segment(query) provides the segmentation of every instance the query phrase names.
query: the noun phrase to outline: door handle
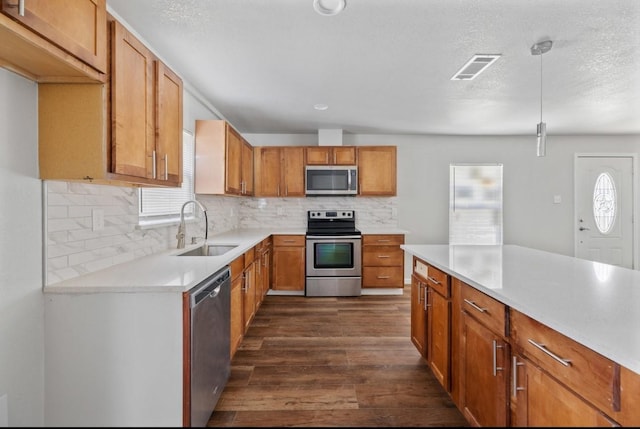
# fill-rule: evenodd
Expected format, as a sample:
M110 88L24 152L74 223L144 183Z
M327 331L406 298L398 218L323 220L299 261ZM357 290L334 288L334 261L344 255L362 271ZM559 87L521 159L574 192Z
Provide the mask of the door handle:
M591 228L581 226L579 227L579 231L591 230L589 229Z

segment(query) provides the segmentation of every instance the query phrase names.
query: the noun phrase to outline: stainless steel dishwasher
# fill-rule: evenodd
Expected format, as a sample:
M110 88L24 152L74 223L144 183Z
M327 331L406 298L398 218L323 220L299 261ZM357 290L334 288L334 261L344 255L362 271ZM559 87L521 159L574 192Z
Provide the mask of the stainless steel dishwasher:
M206 279L190 291L191 333L190 391L191 413L191 427L205 427L228 380L230 373L230 272L228 265Z

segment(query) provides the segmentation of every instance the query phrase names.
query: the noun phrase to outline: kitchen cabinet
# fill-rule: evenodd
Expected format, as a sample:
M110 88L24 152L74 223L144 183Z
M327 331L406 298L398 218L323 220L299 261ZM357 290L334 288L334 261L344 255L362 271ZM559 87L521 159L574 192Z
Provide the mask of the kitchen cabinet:
M404 253L400 247L404 242L404 234L364 234L362 237L362 288L404 288Z
M506 336L506 308L503 304L463 283L461 290L462 306L462 339L460 376L462 385L461 410L469 422L475 426L507 426L509 422L508 386L510 373L510 348Z
M451 389L450 384L451 334L450 330L451 324L450 278L447 274L419 259L414 256L413 261L412 288L412 332L411 337L414 344L426 360L433 373L443 387L449 392Z
M613 422L603 415L612 415L619 409L620 391L617 383L618 369L613 362L589 349L515 310L511 308L510 313L512 346L514 350L511 401L513 424L519 426L612 426Z
M241 255L232 261L230 265L231 277L230 304L230 345L231 359L234 356L244 336L244 310L243 305L244 283L244 255Z
M352 146L311 146L313 147L305 147L306 165L357 165L357 154L356 147Z
M254 162L253 147L225 120L196 120L195 141L195 193L200 194L227 195L248 196L253 195L254 183L253 176Z
M305 195L304 166L305 164L304 147L254 147L255 196L260 197L302 197Z
M256 309L256 298L257 294L256 271L255 248L250 248L244 255L244 260L243 283L242 289L243 293L243 333L246 333L255 315Z
M0 65L37 82L104 82L108 73L107 54L107 23L106 0L69 0L52 2L43 0L24 0L22 11L17 0L3 0L0 4Z
M83 84L39 84L39 155L41 179L62 180L79 180L98 183L146 186L179 187L182 180L182 132L183 88L181 79L163 64L139 41L117 21L111 21L111 85Z
M256 312L262 303L267 293L270 286L270 274L271 272L270 263L272 247L271 243L271 239L270 237L263 240L255 247L256 261Z
M272 290L289 291L305 291L305 235L273 235L273 243Z
M358 172L358 196L393 196L397 195L397 179L396 175L397 161L396 146L357 146Z
M419 277L412 273L411 278L412 279L411 286L411 341L422 356L426 359L427 353L427 317L426 294L426 285Z

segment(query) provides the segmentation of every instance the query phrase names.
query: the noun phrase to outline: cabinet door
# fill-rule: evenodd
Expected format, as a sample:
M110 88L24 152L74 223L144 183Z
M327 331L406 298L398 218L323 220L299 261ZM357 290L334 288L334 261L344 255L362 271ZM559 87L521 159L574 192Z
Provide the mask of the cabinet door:
M512 365L513 376L511 392L512 426L525 427L607 427L618 426L606 417L601 412L532 363L518 355L514 355Z
M243 284L244 280L242 275L239 275L234 278L231 285L230 298L230 335L231 357L234 355L242 340L244 330L243 307Z
M448 391L450 390L450 301L429 287L427 290L427 306L428 310L427 314L428 318L427 323L427 360L434 374L443 387Z
M145 178L154 178L155 167L153 163L155 147L155 133L153 109L154 91L153 92L154 57L150 51L118 22L114 21L112 25L112 105L112 171L119 174Z
M243 311L244 333L246 333L255 314L256 304L256 265L254 260L244 271L243 296Z
M182 167L183 103L183 84L180 78L160 61L156 61L156 110L156 163L157 179L169 182L175 186L180 186L182 181Z
M502 339L467 314L463 312L462 365L462 413L473 426L507 426L508 412L507 392L509 360L509 347Z
M226 166L225 189L225 193L238 195L242 195L242 161L243 145L241 136L229 125L227 123L226 130Z
M330 165L331 148L326 146L324 147L305 147L306 161L306 165Z
M304 291L305 281L305 248L297 246L287 247L274 246L273 260L272 289L276 290L299 291Z
M279 147L259 147L255 149L255 195L262 197L275 197L280 196L281 160L281 151Z
M242 138L242 158L241 162L242 176L241 183L242 185L241 190L242 195L252 196L254 194L253 159L253 147L246 141Z
M427 341L426 318L426 289L425 284L420 281L416 276L412 274L411 293L411 341L424 358L427 356L427 352L426 345Z
M396 146L383 146L377 147L358 147L358 161L359 195L364 196L394 196L397 194L396 165Z
M282 147L283 177L284 186L283 195L286 197L305 196L304 167L304 147Z
M332 158L331 163L338 165L356 165L356 147L350 146L344 147L332 147Z
M107 37L106 0L24 0L24 15L20 15L18 1L3 0L0 4L2 12L21 22L32 30L102 73L107 73Z

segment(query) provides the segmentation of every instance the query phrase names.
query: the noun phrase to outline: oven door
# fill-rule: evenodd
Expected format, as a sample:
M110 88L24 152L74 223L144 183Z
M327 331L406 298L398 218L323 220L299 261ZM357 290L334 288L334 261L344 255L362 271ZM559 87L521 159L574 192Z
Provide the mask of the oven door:
M361 276L361 236L306 236L306 277L331 277L335 276L346 277L357 277Z

